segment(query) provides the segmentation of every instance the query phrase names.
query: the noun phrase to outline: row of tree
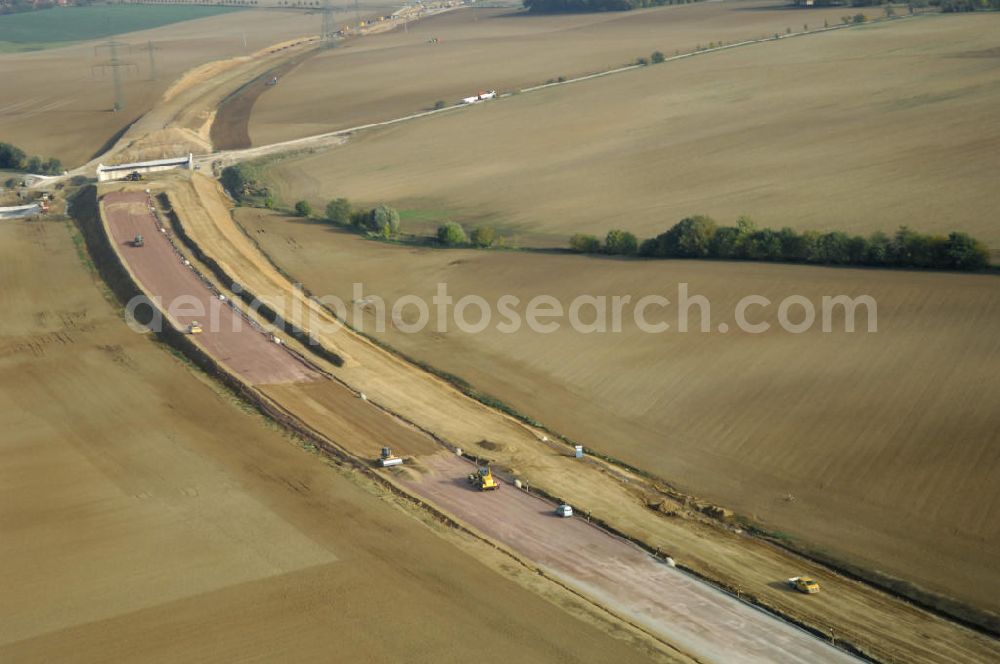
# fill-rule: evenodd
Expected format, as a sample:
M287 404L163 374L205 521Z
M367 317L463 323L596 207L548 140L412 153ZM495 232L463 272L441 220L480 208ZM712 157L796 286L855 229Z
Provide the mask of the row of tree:
M53 175L63 173L63 168L61 162L55 158L44 159L38 156L27 156L23 150L9 143L0 142L0 169L29 172L29 173Z
M588 12L623 11L634 9L667 5L689 4L699 0L524 0L523 4L529 11L537 13L565 13Z
M735 226L720 226L709 217L698 215L683 219L664 233L641 242L630 232L618 230L609 231L603 242L594 235L576 234L570 240L570 249L580 253L604 253L614 255L635 255L658 258L707 258L845 265L908 267L961 270L981 270L989 267L990 255L984 244L965 233L953 232L946 236L920 233L903 226L892 237L878 231L866 237L836 231L827 233L812 231L798 232L788 227L777 231L767 228L758 228L749 218L741 217Z
M480 248L488 248L494 246L500 240L494 227L487 225L480 226L473 229L471 234L467 234L464 228L456 222L448 221L437 228L437 240L443 245L452 247L461 246L472 246Z
M369 210L355 209L346 198L337 198L328 203L325 210L325 219L338 226L354 228L369 235L387 239L398 238L400 231L400 216L397 210L387 205L380 205ZM436 238L439 243L446 246L474 246L484 248L492 247L498 240L495 229L490 226L478 226L468 235L462 226L456 222L446 222L437 228ZM307 201L299 201L294 208L300 216L312 216L311 207Z
M948 13L953 12L965 12L995 10L1000 10L1000 0L933 0L930 4L939 6L942 12Z

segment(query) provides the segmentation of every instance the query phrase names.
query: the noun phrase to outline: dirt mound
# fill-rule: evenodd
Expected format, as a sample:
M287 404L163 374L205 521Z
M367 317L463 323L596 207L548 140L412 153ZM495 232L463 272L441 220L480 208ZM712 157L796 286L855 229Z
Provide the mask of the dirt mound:
M504 444L491 441L483 439L475 444L484 449L492 451L501 451L507 448Z
M211 143L189 129L170 128L161 130L137 139L114 153L107 160L112 163L123 163L181 156L190 153L200 153L211 152L212 148Z

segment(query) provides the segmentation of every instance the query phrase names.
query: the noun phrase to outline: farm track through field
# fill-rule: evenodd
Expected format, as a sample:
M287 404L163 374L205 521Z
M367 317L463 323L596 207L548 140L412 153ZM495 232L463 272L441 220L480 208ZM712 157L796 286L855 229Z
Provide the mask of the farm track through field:
M199 165L215 164L220 167L255 159L275 157L301 151L315 152L342 144L353 134L367 130L395 125L439 114L469 109L478 104L467 104L417 112L382 121L367 123L339 130L263 145L234 149L228 149L216 144L216 151L210 154L195 155ZM856 27L856 25L841 24L832 26L743 41L666 57L662 64L720 52L792 38L814 35ZM237 106L232 115L217 121L223 123L219 130L221 136L240 144L249 141L249 133L243 122L248 123L253 105L264 90L247 91L245 99L237 92ZM523 88L513 92L505 92L498 95L498 99L508 98L516 95L532 93L567 85L576 84L643 68L650 65L635 64L562 80ZM920 15L916 14L911 16L894 18L889 20L913 19ZM246 132L246 141L242 138Z

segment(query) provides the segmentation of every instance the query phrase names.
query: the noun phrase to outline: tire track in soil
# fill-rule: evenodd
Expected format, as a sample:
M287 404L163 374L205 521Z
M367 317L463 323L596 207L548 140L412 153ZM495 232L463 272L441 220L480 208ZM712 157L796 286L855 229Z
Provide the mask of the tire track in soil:
M300 64L321 51L311 50L305 54L272 68L241 87L225 99L219 106L210 130L210 139L215 150L243 149L252 147L249 131L249 123L253 107L259 97L265 92L280 86L280 79ZM267 86L266 82L277 76L279 80L278 86Z

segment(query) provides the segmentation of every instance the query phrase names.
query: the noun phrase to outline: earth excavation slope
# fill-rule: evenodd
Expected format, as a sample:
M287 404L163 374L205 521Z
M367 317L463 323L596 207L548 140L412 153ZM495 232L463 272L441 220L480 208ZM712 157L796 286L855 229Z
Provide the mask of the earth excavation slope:
M229 280L215 282L224 291L236 280L255 297L290 320L295 307L301 312L294 320L310 320L309 328L320 343L344 359L340 368L315 357L314 362L357 394L364 393L368 402L420 428L451 447L471 448L528 481L633 538L674 556L681 564L803 623L832 627L838 641L848 641L862 651L884 659L905 655L911 661L938 661L943 651L953 660L974 662L1000 654L996 641L919 610L867 586L833 574L829 570L757 540L695 520L668 519L646 506L654 495L667 504L672 500L649 482L592 458L581 464L538 431L478 403L442 381L343 327L332 315L291 284L262 256L229 216L229 204L217 183L203 175L171 175L160 183L185 231L202 256L208 256ZM260 391L292 411L314 430L335 432L342 415L322 406L324 398L315 398L318 382L259 385ZM821 604L787 591L781 582L791 570L824 578L825 593ZM344 439L333 434L332 438L358 457L372 457L376 441ZM431 449L412 447L412 455L426 455ZM885 634L880 625L895 624L893 631Z
M477 496L480 501L492 500L501 513L473 510L462 514L460 508L468 505L469 489L447 490L457 481L463 486L466 464L433 454L440 449L430 437L403 425L368 402L350 395L357 406L351 410L323 398L325 392L345 393L342 384L322 377L318 371L303 371L302 360L261 331L247 325L234 332L231 320L223 316L196 337L196 343L242 378L268 394L282 394L280 386L293 386L311 394L312 399L276 399L285 409L360 456L382 441L392 441L393 447L414 456L445 479L434 482L411 481L405 484L415 493L456 514L500 542L592 596L605 599L605 605L628 616L635 623L704 661L728 662L737 658L760 662L849 661L853 659L820 640L652 559L631 544L611 537L579 520L563 526L556 549L538 549L548 518L538 523L538 515L551 511L537 498L509 490L497 496ZM168 307L184 295L187 308L198 302L208 312L219 297L177 253L150 208L150 200L144 192L110 192L101 197L102 213L116 247L143 290ZM150 238L142 247L130 246L136 232ZM365 422L373 418L385 421L381 430ZM336 423L310 415L313 408L321 418L336 417ZM177 318L181 329L194 321ZM231 302L220 310L229 312L237 306ZM508 524L501 531L494 528L497 523Z

